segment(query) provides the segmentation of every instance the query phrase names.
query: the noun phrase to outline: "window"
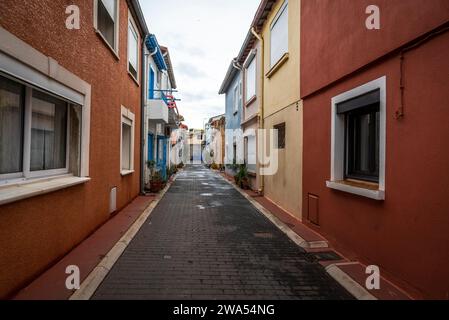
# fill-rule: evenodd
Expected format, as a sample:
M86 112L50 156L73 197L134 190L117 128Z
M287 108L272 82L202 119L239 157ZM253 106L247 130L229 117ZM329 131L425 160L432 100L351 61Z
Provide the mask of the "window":
M271 45L270 54L271 68L282 58L284 54L288 53L288 1L286 0L279 11L272 23L271 28L271 39L270 41Z
M346 178L350 178L379 182L379 139L380 117L380 111L379 90L374 93L377 97L372 104L364 106L361 101L361 107L345 113L346 139L345 150ZM362 96L358 99L363 99L367 96Z
M245 162L247 165L248 171L254 173L256 172L256 136L254 135L249 135L245 137L246 145L246 157Z
M234 114L237 114L239 110L242 105L242 84L240 81L235 87L233 92Z
M11 178L23 179L69 173L78 174L79 163L80 127L79 111L82 107L71 104L64 100L27 86L13 80L0 75L0 180L7 184Z
M0 77L0 175L18 173L22 172L23 144L24 104L25 87L6 78Z
M95 27L100 34L101 34L103 38L115 52L118 52L118 0L95 0L96 8L96 15L94 19Z
M129 110L122 106L121 127L121 174L126 175L132 173L134 169L134 121L135 117L133 113Z
M129 14L130 17L128 23L128 70L137 82L138 81L139 59L139 36L134 22L132 19L130 11Z
M67 120L68 114L67 103L37 91L33 92L32 106L31 129L31 138L30 171L39 171L66 168L67 129Z
M378 79L337 96L332 99L332 138L331 161L331 181L327 182L327 187L382 201L385 196L385 154L386 120L386 76Z
M42 53L39 53L40 59L28 59L37 54L36 49L20 40L4 29L0 28L0 51L0 132L0 205L6 204L82 184L89 181L90 122L91 106L91 85L66 69L60 66L58 62ZM36 158L40 161L38 168Z
M131 131L132 125L126 121L122 123L122 171L131 170Z
M284 123L273 126L275 131L276 130L277 131L278 141L278 149L285 149L286 144L285 142L286 128L286 124Z
M254 57L248 66L246 70L246 102L247 102L256 96L256 58Z

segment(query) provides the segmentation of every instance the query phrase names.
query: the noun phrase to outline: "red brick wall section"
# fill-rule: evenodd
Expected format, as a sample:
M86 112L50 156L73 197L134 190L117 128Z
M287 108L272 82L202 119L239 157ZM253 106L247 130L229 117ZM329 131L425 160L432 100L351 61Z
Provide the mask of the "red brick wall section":
M363 66L380 56L391 51L440 25L449 20L449 1L445 0L349 0L321 0L319 1L301 1L301 93L303 97L344 76ZM380 10L380 18L381 26L380 30L368 30L365 26L365 22L368 16L365 12L368 5L377 5Z
M128 9L126 1L120 1L120 61L115 57L96 33L93 26L93 1L87 0L70 1L66 0L32 0L24 1L2 0L0 4L0 25L7 30L45 54L57 60L59 64L92 85L90 160L90 173L92 180L87 184L75 187L0 207L0 297L7 296L28 282L85 238L101 224L109 218L109 192L112 187L118 186L118 207L122 208L139 194L140 139L140 109L141 101L140 88L127 73L127 25ZM122 178L120 174L120 152L121 104L130 109L136 115L134 165L137 169L135 174ZM81 30L69 30L65 28L66 7L72 4L78 5L81 13Z
M405 119L395 120L395 112L400 103L399 76L399 57L395 56L360 73L353 75L343 82L306 99L304 104L304 153L304 212L307 212L307 194L311 193L320 197L320 231L340 245L354 252L366 263L379 265L384 271L416 289L418 297L448 299L449 295L449 169L449 127L447 123L449 116L449 93L448 86L449 64L449 33L447 32L405 55ZM386 201L380 202L341 192L328 189L325 181L330 179L331 121L331 97L385 75L387 79Z

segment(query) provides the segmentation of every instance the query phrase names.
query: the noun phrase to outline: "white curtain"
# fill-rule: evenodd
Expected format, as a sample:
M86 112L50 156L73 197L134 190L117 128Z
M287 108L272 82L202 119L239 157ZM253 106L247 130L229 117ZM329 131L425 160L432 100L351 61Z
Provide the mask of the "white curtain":
M23 100L24 91L22 86L0 76L0 174L18 173L22 171L22 154L23 132L23 117L24 113Z
M246 72L246 101L247 101L255 96L256 92L256 59L255 56L249 65Z
M132 137L131 133L132 127L126 123L122 123L122 170L131 170L131 137Z
M136 72L137 72L138 68L138 37L136 32L131 24L129 25L128 40L128 56L129 62Z
M248 136L247 137L247 166L249 171L252 172L256 172L256 136L252 135Z
M31 142L31 155L30 171L36 171L59 169L66 168L67 121L67 103L39 92L35 91L33 94L32 105Z

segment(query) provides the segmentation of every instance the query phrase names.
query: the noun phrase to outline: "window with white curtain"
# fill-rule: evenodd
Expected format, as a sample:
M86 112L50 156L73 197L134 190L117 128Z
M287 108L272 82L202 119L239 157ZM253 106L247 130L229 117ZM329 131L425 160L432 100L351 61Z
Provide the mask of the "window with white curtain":
M237 113L239 109L240 101L240 86L239 84L234 87L233 94L234 113Z
M246 103L256 95L256 58L254 57L246 69Z
M0 77L0 175L18 173L22 172L23 137L24 109L25 87L6 78Z
M126 121L122 123L122 170L131 170L131 132L132 124L128 122Z
M254 173L256 172L256 136L254 135L248 135L246 138L247 144L247 148L246 146L247 152L246 160L248 171Z
M15 179L23 179L50 176L69 173L78 174L80 154L80 137L81 122L80 115L81 107L70 103L65 100L28 86L13 79L0 75L0 183L7 183Z
M31 129L31 152L30 171L39 171L66 168L67 124L68 110L66 102L57 99L38 91L33 92L32 106Z
M96 23L95 27L101 34L107 43L117 52L117 44L118 22L118 0L96 0L96 15L95 19Z
M128 70L137 81L138 78L139 62L139 38L136 26L131 17L131 13L129 13L130 17L128 24Z
M135 117L133 113L129 110L122 106L121 119L121 138L120 142L121 146L120 151L121 166L121 170L122 176L133 172L134 168L134 135Z
M274 20L271 26L271 36L270 40L271 46L270 54L271 68L282 58L284 54L288 53L288 0L286 0L279 11Z

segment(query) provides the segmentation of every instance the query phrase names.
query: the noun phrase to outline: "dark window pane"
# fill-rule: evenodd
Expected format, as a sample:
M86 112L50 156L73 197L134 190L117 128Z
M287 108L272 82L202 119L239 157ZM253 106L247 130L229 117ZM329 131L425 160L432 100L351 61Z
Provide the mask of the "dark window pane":
M0 174L17 173L22 171L23 134L24 104L24 87L10 80L0 76Z
M380 122L379 102L375 104L359 108L347 113L346 114L347 137L346 146L346 177L349 178L361 179L376 182L379 180L379 150L380 146L379 142Z
M129 63L129 72L133 75L136 80L139 80L137 79L138 75L137 70L135 70L135 68L131 65L133 64Z
M277 130L278 136L278 149L284 149L286 145L285 140L286 131L286 127L285 123L284 123L274 126L274 129Z
M115 48L115 24L114 19L115 21L116 5L110 0L108 1L111 2L109 10L109 13L108 10L105 6L102 0L98 0L98 29L109 44L113 48Z
M66 168L67 127L67 103L37 91L33 92L32 107L31 142L31 159L30 170L35 171L48 170Z

